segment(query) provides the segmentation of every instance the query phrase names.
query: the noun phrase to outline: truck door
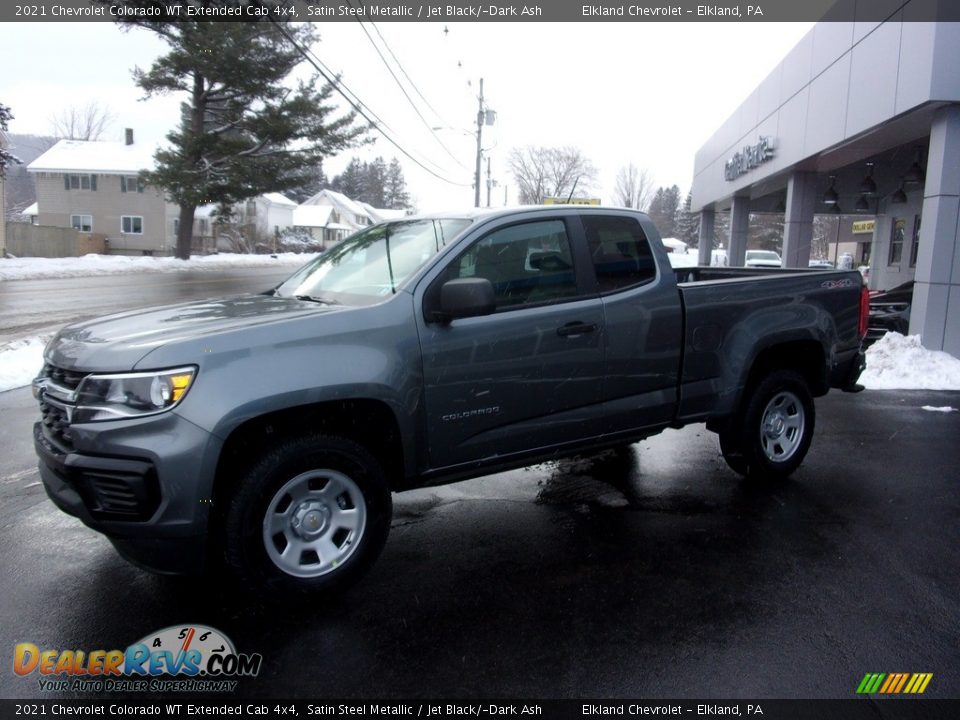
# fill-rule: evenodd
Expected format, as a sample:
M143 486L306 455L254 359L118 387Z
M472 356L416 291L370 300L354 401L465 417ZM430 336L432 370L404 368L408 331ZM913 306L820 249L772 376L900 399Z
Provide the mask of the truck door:
M602 304L595 294L589 298L582 279L586 258L571 240L570 223L577 224L576 216L570 212L523 221L513 217L485 230L417 291L418 315L425 390L429 467L434 469L562 444L601 430L602 417L600 404L604 330ZM444 322L433 321L433 311L439 309L440 286L449 280L467 277L486 277L494 287L496 308L493 314Z
M683 342L681 305L675 279L669 264L659 267L643 227L636 217L597 212L585 212L580 216L603 305L605 332L605 359L603 393L608 432L616 433L665 424L671 420L676 408L681 350Z

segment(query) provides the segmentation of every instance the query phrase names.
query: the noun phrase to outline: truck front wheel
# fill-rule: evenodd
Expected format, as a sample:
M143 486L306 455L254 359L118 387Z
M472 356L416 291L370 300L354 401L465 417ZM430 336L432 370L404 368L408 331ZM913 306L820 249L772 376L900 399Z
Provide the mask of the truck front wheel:
M779 478L788 476L801 464L810 446L815 424L815 408L812 396L803 377L794 371L778 370L771 373L755 384L746 401L740 422L721 432L720 439L721 451L729 466L738 473L751 476Z
M244 584L266 593L314 594L342 589L356 581L377 559L390 529L391 495L382 467L366 449L351 440L330 436L307 435L282 440L260 458L242 479L230 501L224 525L225 561Z

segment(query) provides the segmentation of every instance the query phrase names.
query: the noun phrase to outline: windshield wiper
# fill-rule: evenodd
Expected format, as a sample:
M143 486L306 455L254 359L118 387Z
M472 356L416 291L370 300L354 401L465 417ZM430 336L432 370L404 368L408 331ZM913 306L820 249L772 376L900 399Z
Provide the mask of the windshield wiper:
M306 295L297 295L293 297L298 300L330 305L341 305L341 302L333 299Z

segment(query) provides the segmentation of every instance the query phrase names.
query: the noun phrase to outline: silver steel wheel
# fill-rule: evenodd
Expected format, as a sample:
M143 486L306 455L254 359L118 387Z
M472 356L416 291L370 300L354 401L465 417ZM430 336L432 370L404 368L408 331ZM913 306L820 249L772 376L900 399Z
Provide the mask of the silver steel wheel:
M768 403L763 413L760 430L760 443L766 458L772 462L782 463L790 459L801 445L805 431L805 414L803 404L798 396L788 391L780 391L774 395Z
M366 528L367 514L366 503L359 487L349 476L335 470L321 469L302 473L284 484L275 494L268 505L263 522L263 541L267 554L276 567L290 575L302 578L313 578L332 572L346 561L356 550Z

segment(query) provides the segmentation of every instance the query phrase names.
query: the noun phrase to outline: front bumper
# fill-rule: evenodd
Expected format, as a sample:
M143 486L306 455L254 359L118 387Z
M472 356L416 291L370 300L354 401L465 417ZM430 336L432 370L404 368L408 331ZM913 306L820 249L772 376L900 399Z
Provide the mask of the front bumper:
M206 538L218 441L203 430L171 413L149 421L89 424L71 429L77 440L75 448L65 448L50 437L41 422L34 425L34 445L39 458L39 470L46 492L57 507L107 536L122 555L135 564L156 572L175 574L198 574L205 569L207 546Z

